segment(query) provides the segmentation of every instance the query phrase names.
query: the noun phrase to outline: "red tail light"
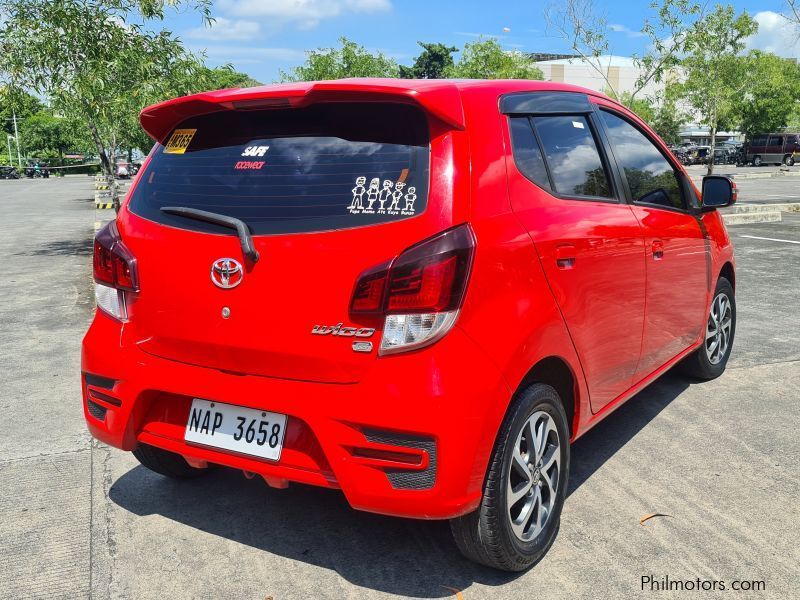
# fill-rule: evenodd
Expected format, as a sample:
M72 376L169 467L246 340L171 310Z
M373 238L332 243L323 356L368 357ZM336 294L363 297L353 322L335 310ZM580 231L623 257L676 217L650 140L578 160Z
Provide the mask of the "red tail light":
M379 354L383 355L418 349L431 344L444 336L455 323L463 300L472 263L475 245L474 235L469 225L465 224L439 234L408 249L398 256L387 269L386 263L363 273L357 283L351 302L351 313L385 315Z
M121 240L116 224L113 220L100 230L96 235L94 242L94 250L93 269L95 282L120 290L139 291L138 276L135 258Z
M406 250L393 261L387 270L385 263L362 274L357 283L351 303L351 313L407 314L443 312L459 309L466 289L474 248L474 238L470 226L465 224L441 233Z

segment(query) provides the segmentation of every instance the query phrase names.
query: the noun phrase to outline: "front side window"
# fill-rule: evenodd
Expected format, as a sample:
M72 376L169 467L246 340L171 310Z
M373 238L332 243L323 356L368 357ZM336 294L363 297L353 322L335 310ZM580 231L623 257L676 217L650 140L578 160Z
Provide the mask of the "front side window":
M632 199L636 202L680 209L685 208L680 182L671 164L651 141L631 124L619 117L606 111L600 111L607 129L617 162L626 176Z
M576 115L566 116L540 116L532 119L545 156L556 192L561 195L612 198L611 187L588 122L585 117Z

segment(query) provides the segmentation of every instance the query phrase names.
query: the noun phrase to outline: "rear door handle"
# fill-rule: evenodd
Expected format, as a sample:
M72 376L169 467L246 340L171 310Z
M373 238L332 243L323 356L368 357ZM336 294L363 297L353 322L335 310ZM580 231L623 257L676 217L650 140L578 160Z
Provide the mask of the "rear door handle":
M654 240L652 243L652 252L654 260L661 260L664 255L664 246L662 240Z
M569 269L573 268L575 263L577 254L575 246L570 244L563 244L556 247L556 262L559 269Z

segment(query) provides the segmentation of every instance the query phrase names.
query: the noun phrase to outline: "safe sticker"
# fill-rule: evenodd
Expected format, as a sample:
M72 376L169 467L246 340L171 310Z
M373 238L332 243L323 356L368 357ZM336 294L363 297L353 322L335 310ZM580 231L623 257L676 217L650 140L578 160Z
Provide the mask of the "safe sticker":
M164 153L177 154L183 154L187 149L197 130L198 129L176 129L165 146Z
M355 186L351 191L353 195L350 204L346 207L351 214L362 214L415 215L415 203L417 199L415 186L410 186L406 189L406 183L402 181L381 180L376 177L371 179L368 185L366 176L356 177Z
M263 157L269 149L269 145L255 145L246 147L241 154L242 157Z
M572 121L572 126L575 128L584 129L584 124L581 122Z

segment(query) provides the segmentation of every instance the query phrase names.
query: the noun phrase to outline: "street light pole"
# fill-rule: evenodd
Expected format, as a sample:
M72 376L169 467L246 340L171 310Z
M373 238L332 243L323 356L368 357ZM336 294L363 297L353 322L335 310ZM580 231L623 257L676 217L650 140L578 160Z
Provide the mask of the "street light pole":
M7 138L8 158L9 166L13 166L11 151L10 138L11 140L12 136L7 134Z
M21 169L21 160L19 140L16 116L15 111L12 112L13 118L14 129L15 135L15 140L17 152L18 160L18 168Z

